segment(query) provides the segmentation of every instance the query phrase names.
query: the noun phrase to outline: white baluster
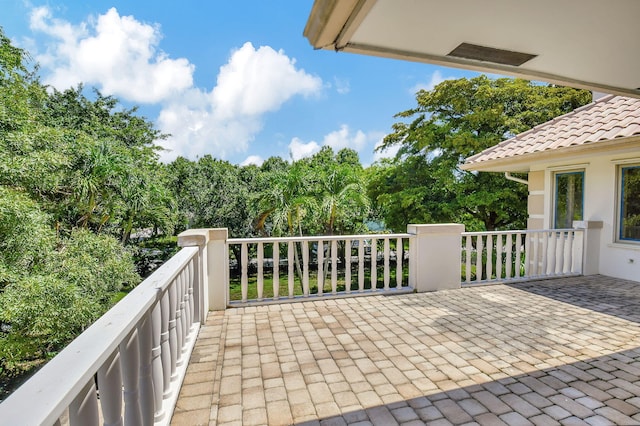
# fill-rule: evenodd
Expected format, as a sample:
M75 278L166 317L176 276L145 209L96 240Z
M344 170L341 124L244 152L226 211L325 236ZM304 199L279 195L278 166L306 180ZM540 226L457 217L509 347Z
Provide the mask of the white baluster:
M574 231L568 231L565 246L564 258L563 271L564 274L567 274L571 272L572 264L572 257L574 238Z
M248 250L247 243L242 243L241 246L241 292L242 302L247 302L248 294Z
M483 265L484 246L483 241L483 235L477 235L476 240L476 282L482 281Z
M503 255L502 235L497 233L496 238L496 261L495 265L496 275L496 279L500 280L502 277Z
M279 288L280 284L279 279L279 266L280 258L279 247L279 243L275 242L272 247L273 255L272 254L273 260L273 298L277 300L279 297Z
M513 259L512 244L513 246L512 238L512 234L506 234L506 254L505 259L506 265L505 276L506 274L506 279L510 279L512 276Z
M556 257L554 274L562 274L563 268L564 267L563 263L564 259L565 241L565 232L559 232L557 235L558 242L557 240Z
M365 286L364 265L365 261L364 250L364 246L365 240L361 239L360 238L358 248L358 281L359 291L364 291Z
M516 254L514 263L515 271L515 277L521 277L523 272L521 267L522 265L522 234L519 233L515 235Z
M524 236L525 252L524 273L524 277L528 277L532 275L531 268L531 234L526 232Z
M464 238L466 239L465 250L465 279L466 283L470 283L471 279L471 265L472 243L471 245L472 235L468 235Z
M138 384L139 380L139 357L138 334L136 329L131 334L119 344L124 392L124 425L142 425L142 414L140 405Z
M160 301L158 301L153 308L152 313L152 331L153 345L151 357L152 357L152 370L153 380L154 402L155 409L154 418L155 422L162 420L165 415L162 402L163 398L164 384L162 355L162 314Z
M331 270L331 282L332 294L336 294L337 290L338 264L337 266L338 257L337 240L333 240L331 243L331 265L332 263Z
M161 314L162 318L161 329L161 354L163 377L163 398L168 398L172 392L170 387L172 366L169 326L171 319L169 293L167 289L162 296L161 301Z
M295 280L294 269L294 253L295 247L294 242L290 241L288 243L288 286L289 298L294 298L294 284Z
M86 385L85 385L72 402L69 407L69 422L71 426L79 426L98 425L99 421L99 417L95 382L93 376Z
M383 254L384 258L384 265L383 278L384 290L387 291L389 290L390 272L389 263L390 251L389 242L389 238L384 238Z
M186 329L183 316L184 314L184 306L183 283L186 278L184 272L184 268L178 275L171 285L171 286L175 288L176 294L176 346L177 350L176 357L176 365L179 366L183 364L184 360L182 356L185 338L186 332L185 334Z
M371 272L370 276L371 286L371 290L376 290L377 286L377 239L371 239Z
M541 233L538 232L531 234L531 243L533 246L533 259L531 275L534 276L540 276L540 256L539 254L541 242L540 234Z
M153 335L151 314L147 313L141 320L138 326L139 353L140 357L139 361L140 367L139 387L140 391L140 400L143 424L153 424L154 420L154 393L152 375L152 362L153 340Z
M548 268L549 243L549 232L545 231L543 234L542 253L541 252L542 264L542 268L541 273L544 275L548 275L549 272L547 268Z
M302 248L303 270L302 288L303 286L303 296L308 297L310 293L309 290L309 255L308 242L303 240L301 244Z
M264 273L263 269L264 263L264 258L263 243L258 241L257 248L257 263L258 261L257 270L257 299L262 301L264 290Z
M404 254L403 245L403 238L397 238L396 243L396 289L400 289L403 285L403 258Z
M324 242L320 239L317 244L317 285L318 291L317 293L319 296L323 294L324 284Z
M493 238L491 234L487 235L487 241L486 246L487 250L486 271L487 280L489 281L492 280L493 276Z
M188 278L186 284L186 294L187 330L187 335L189 339L197 337L194 334L192 337L191 332L193 327L194 319L194 301L193 288L195 283L196 277L196 269L197 255L188 263Z
M116 425L122 425L122 384L119 353L116 351L107 358L97 374L98 378L98 386L100 394L100 402L105 426Z
M346 293L350 293L351 291L351 240L346 238L345 243L345 266L344 264L345 272L345 289Z
M171 381L175 381L178 377L177 372L178 358L181 348L179 342L181 331L178 314L179 314L179 305L176 281L180 277L176 277L173 282L169 285L168 289L170 305L169 339L171 354Z

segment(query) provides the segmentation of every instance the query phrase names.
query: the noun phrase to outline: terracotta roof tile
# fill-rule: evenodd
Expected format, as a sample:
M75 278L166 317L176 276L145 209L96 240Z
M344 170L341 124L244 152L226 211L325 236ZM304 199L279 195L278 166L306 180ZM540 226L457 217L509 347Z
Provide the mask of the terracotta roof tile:
M465 164L470 165L493 160L509 158L519 155L553 150L560 148L594 143L629 136L640 135L640 99L608 95L569 113L537 126L527 131L517 135L467 159Z

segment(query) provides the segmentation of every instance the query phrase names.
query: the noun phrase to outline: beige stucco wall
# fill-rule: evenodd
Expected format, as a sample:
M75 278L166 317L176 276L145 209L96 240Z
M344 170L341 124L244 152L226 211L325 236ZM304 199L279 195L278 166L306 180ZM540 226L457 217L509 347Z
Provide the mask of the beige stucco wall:
M584 221L602 221L598 270L601 274L640 282L640 244L617 242L617 217L618 213L617 172L620 162L630 161L640 163L640 145L637 150L627 152L623 154L597 155L533 165L529 174L529 229L552 228L554 181L554 173L575 170L585 170Z
M527 225L528 229L544 229L544 178L545 174L543 170L538 171L533 171L528 174L528 187L529 191L528 200L528 221Z

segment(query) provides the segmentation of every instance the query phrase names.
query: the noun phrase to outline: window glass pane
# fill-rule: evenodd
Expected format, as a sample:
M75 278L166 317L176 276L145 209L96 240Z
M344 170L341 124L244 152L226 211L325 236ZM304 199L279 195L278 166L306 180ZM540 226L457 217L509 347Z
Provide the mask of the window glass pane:
M570 173L556 173L555 215L554 228L571 228L574 220L583 220L583 190L584 172L574 172Z
M621 179L622 183L621 200L622 198L621 211L621 224L620 239L640 240L640 166L622 168L622 175Z

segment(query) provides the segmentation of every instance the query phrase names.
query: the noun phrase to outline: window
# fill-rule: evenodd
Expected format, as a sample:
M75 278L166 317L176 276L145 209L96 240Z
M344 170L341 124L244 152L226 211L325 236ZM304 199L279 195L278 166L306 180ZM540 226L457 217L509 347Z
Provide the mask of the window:
M619 176L620 182L620 191L619 195L620 203L619 240L626 241L640 241L640 165L625 167L621 167Z
M584 171L577 171L577 172L555 173L555 196L554 219L554 228L571 228L573 221L578 221L583 220Z

